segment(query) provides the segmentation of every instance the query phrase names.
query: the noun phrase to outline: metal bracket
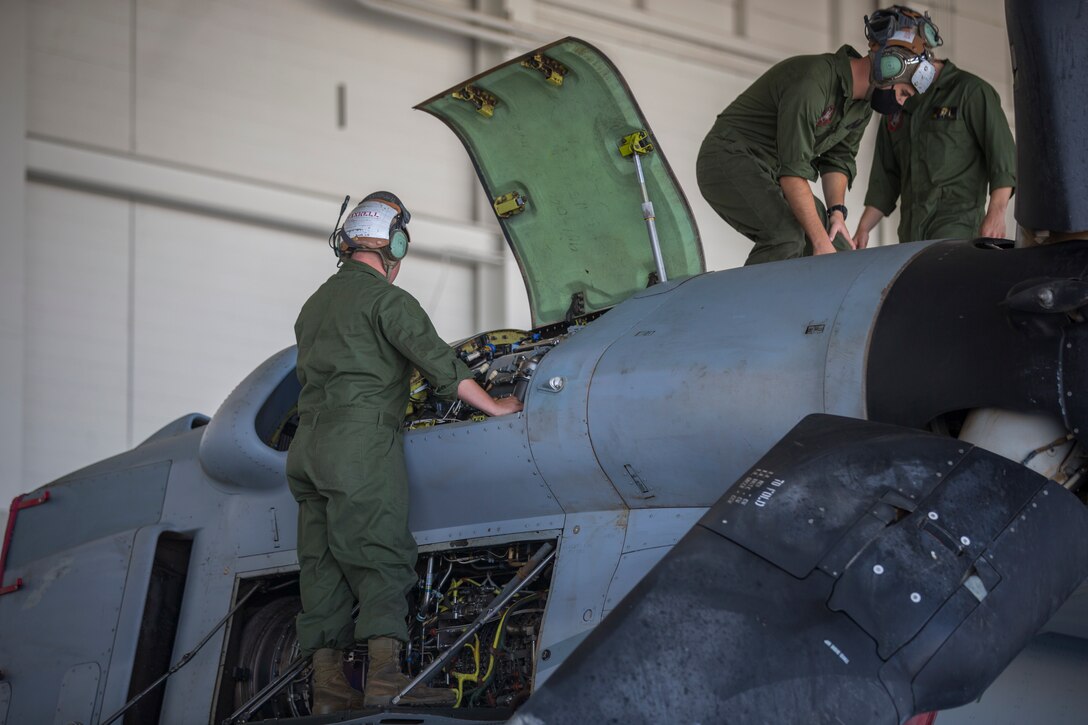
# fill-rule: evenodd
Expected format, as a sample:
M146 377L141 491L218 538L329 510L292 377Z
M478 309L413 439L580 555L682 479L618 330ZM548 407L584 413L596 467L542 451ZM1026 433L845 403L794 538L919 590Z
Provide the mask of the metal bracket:
M46 490L38 498L27 499L25 493L14 498L10 507L7 525L0 554L0 595L4 595L15 591L22 587L24 583L21 577L17 578L13 584L6 586L2 586L5 571L8 552L13 537L15 524L18 512L23 509L28 508L42 504L50 500L50 491Z
M565 66L548 56L538 53L521 61L521 66L535 70L543 74L546 81L556 86L562 86L565 77L569 71Z
M585 308L586 300L584 291L580 291L571 294L571 303L565 315L565 320L569 322L585 314Z
M500 196L494 199L493 206L496 213L499 217L504 219L519 214L524 211L528 198L515 191Z
M655 150L655 148L647 132L640 130L622 138L619 147L620 154L625 158L629 157L635 154L641 155L645 155Z
M493 116L495 107L500 103L496 96L473 85L467 85L451 93L453 98L466 101L474 105L477 111L482 115L488 118Z

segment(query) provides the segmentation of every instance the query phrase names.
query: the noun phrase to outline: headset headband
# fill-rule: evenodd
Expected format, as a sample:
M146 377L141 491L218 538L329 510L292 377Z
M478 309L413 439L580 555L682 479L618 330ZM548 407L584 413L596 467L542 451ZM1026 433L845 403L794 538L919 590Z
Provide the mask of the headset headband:
M381 254L387 272L407 254L410 238L407 229L411 214L395 194L385 191L377 191L366 196L354 209L341 227L340 222L349 200L346 196L337 223L337 227L330 236L329 245L340 260L358 250L374 251Z

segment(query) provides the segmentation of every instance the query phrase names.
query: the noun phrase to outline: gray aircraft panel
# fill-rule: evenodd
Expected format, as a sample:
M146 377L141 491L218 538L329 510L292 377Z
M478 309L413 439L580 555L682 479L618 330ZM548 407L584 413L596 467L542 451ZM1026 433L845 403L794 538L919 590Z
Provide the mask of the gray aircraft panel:
M861 418L868 417L865 402L867 353L873 328L871 322L879 311L873 304L874 300L883 300L883 294L889 287L895 276L888 270L900 270L931 242L916 242L909 244L891 245L857 257L866 261L848 287L832 324L828 329L829 336L823 385L825 413ZM896 263L888 264L889 258L894 259Z
M260 440L254 421L258 419L269 396L270 388L283 384L287 395L292 390L297 396L297 382L295 378L296 348L291 346L270 357L241 382L219 408L206 427L200 443L200 459L206 474L213 479L233 489L277 489L283 487L286 452L274 450Z
M645 299L631 300L575 332L544 357L537 369L526 400L530 447L542 474L565 511L604 510L623 506L623 500L601 469L592 442L586 434L589 425L585 403L596 364L607 347L620 334L664 301L664 297L652 295ZM562 388L554 391L548 383L554 379L562 380ZM671 282L668 287L673 288L681 283Z
M240 578L251 573L258 572L264 575L294 571L298 569L296 549L292 548L280 551L246 556L239 556L236 560L234 571Z
M68 725L90 721L95 710L101 669L97 663L85 663L71 668L65 673L61 684L60 693L54 718L53 725Z
M457 542L459 547L464 541L466 546L491 546L506 542L554 538L562 528L565 516L561 514L553 516L505 520L499 519L474 523L458 527L423 530L413 528L413 535L420 547Z
M782 264L705 274L658 298L666 302L608 349L598 365L589 399L591 437L603 468L614 482L637 476L656 495L644 504L618 484L629 506L662 506L708 505L780 436L783 423L793 424L806 413L823 408L823 377L831 325L853 280L883 250L872 250L876 255L840 255L822 262L820 275L812 275L812 259L790 260ZM668 453L684 449L688 454L679 458ZM638 376L627 374L637 360ZM896 267L884 260L885 275Z
M167 529L159 524L142 527L133 533L131 549L131 556L127 571L118 570L101 572L99 584L117 589L122 595L118 605L117 625L112 634L112 647L108 654L98 658L99 663L108 668L102 680L99 715L120 706L128 696L128 686L132 671L135 651L140 637L142 620L147 601L147 589L141 584L149 580L154 566L156 548L160 535Z
M637 550L674 545L695 523L705 512L705 508L694 508L664 509L632 509L628 517L627 532L623 548L625 554Z
M464 422L411 431L405 434L406 465L411 486L411 505L410 524L413 530L428 530L438 528L463 527L481 520L535 518L562 514L562 510L533 462L528 445L524 415L510 415L478 422ZM471 492L465 489L468 482L472 484Z
M186 606L180 616L174 642L173 660L194 649L203 637L211 631L229 608L234 596L237 571L233 546L225 552L222 543L231 540L229 530L221 525L223 517L207 529L202 530L194 537L185 595ZM193 658L188 666L179 671L167 681L162 708L162 725L173 723L204 722L211 714L206 710L194 714L193 692L211 693L215 691L218 663L223 644L224 631L220 630ZM111 712L126 701L124 696L104 709ZM209 697L200 699L202 709L210 706Z
M624 553L620 558L608 589L602 612L602 618L608 615L615 607L634 587L670 550L672 546L661 546Z
M49 499L43 504L22 510L17 519L19 536L13 539L6 563L14 574L32 558L41 558L89 541L158 521L161 515L170 461L66 480L49 487ZM101 515L87 516L88 511L101 509Z
M129 571L134 537L133 532L122 532L76 546L37 560L23 569L24 587L17 592L20 599L12 617L22 632L35 632L33 640L4 638L5 660L19 663L18 675L11 681L11 703L25 711L28 702L39 703L40 692L55 692L75 661L80 664L90 661L106 664L110 661L119 624L128 628L130 622L120 620L125 578ZM92 601L87 597L90 591L96 593ZM95 679L96 693L102 684ZM73 681L72 688L84 685Z
M556 558L547 608L541 630L537 660L537 682L542 682L562 658L552 648L574 637L581 637L593 629L601 618L608 587L619 559L626 533L627 510L568 514Z
M5 682L0 682L0 725L7 725L9 707L11 696L11 687L9 683Z

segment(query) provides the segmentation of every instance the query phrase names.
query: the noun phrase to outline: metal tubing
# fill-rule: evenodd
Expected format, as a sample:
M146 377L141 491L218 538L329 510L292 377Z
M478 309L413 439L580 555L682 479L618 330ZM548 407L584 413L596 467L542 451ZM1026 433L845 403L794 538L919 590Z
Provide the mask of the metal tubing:
M239 722L247 722L250 715L256 710L263 705L287 683L303 670L310 658L300 656L292 662L282 674L263 688L252 698L223 722L228 725Z
M421 683L426 681L438 670L450 661L461 649L468 640L488 621L519 591L534 579L554 556L553 546L546 542L515 575L495 598L488 607L465 631L454 644L431 663L391 700L391 705L397 705L404 696Z
M428 557L423 598L417 617L422 621L425 617L425 613L430 601L432 594L433 578L434 554Z
M637 171L638 178L643 199L642 209L649 233L652 251L660 282L668 282L655 223L655 215L652 203L649 199L639 153L634 151L633 155Z

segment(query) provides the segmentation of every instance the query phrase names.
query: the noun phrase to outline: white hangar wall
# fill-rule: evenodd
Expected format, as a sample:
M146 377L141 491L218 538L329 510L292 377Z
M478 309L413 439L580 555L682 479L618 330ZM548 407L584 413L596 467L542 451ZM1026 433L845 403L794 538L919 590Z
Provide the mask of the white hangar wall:
M847 42L864 49L861 17L879 4L857 0L95 0L3 0L0 11L0 292L0 509L14 496L88 463L131 447L177 416L196 411L210 414L238 381L264 358L293 341L292 322L305 296L335 269L325 241L342 197L387 187L401 195L413 212L413 256L400 280L421 302L450 341L492 327L528 323L522 283L461 146L443 124L410 108L436 92L534 46L573 34L599 46L623 72L687 193L701 230L710 269L741 265L751 245L720 221L700 197L693 174L697 149L714 116L770 64L793 54L830 51ZM946 0L914 5L932 11L954 61L993 82L1011 116L1011 80L1002 0ZM871 135L863 147L848 207L860 212L871 155ZM879 229L882 241L894 238L894 220Z

